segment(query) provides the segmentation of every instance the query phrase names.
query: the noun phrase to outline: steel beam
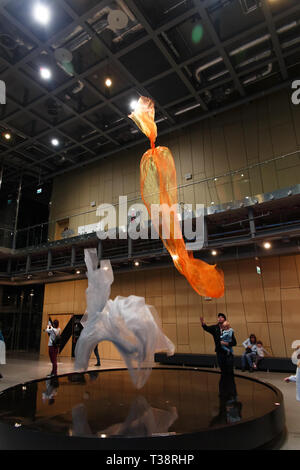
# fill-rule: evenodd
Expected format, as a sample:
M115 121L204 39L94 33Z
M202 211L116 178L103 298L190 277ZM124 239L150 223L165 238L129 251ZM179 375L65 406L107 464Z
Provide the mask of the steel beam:
M288 78L288 74L281 48L276 30L268 0L261 0L262 11L263 11L271 37L273 46L278 60L281 73L283 79L285 80Z

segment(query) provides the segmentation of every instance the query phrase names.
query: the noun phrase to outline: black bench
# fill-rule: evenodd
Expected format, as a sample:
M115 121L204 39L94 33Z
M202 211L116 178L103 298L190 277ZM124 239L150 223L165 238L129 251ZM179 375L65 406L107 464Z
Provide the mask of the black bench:
M178 365L202 367L211 367L209 368L217 367L216 355L208 354L198 354L180 353L176 353L172 356L168 356L164 353L155 353L155 362L167 365ZM296 366L292 363L290 358L272 357L265 357L260 361L258 370L280 372L295 373ZM241 369L241 356L234 356L234 367L237 369Z

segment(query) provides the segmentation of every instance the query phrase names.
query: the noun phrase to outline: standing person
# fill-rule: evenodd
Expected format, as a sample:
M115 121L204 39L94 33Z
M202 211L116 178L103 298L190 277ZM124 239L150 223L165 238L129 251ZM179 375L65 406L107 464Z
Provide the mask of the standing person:
M59 350L59 345L58 340L60 336L61 332L60 328L59 327L59 321L54 319L53 323L49 320L48 325L45 331L49 334L49 338L48 347L50 360L52 364L52 372L46 377L50 376L49 377L57 375L57 357Z
M246 362L248 362L249 366L250 372L253 372L253 364L255 361L256 357L257 345L256 347L257 340L255 334L250 334L249 338L246 339L243 343L245 350L241 360L242 362L242 372L244 372L246 368Z
M99 366L101 365L99 353L98 348L98 344L97 344L94 350L94 353L96 357L97 361L97 364L96 362L95 366Z
M3 335L1 329L2 329L2 325L0 323L0 364L6 364L6 348ZM3 377L1 373L0 374L0 379Z
M225 346L231 348L237 344L235 337L233 332L231 340L232 341L228 342L221 340L222 330L222 325L226 320L226 316L222 313L218 313L218 323L215 325L207 326L204 320L201 316L200 319L203 329L208 332L213 336L215 344L215 350L217 357L217 361L219 366L221 370L221 378L219 386L219 393L221 397L223 390L227 390L227 396L230 387L230 394L233 398L236 397L236 389L234 379L234 374L233 370L234 362L234 357L232 352L228 353L222 348Z

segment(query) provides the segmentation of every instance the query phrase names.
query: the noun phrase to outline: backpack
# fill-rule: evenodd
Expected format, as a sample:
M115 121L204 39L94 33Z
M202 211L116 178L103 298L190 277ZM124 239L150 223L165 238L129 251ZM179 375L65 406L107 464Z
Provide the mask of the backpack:
M52 341L52 346L57 347L59 347L61 342L61 337L59 333L58 333Z

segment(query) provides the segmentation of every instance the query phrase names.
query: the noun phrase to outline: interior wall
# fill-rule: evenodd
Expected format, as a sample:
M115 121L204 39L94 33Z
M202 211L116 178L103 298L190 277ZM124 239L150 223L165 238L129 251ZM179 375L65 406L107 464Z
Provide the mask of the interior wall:
M299 313L300 297L300 254L294 256L266 257L261 259L261 276L256 273L256 261L252 259L227 262L221 265L225 275L225 294L223 298L210 301L206 301L193 290L182 275L174 267L143 271L139 270L129 273L115 274L115 280L112 286L111 299L118 295L127 296L133 294L144 297L147 303L155 306L160 316L165 334L173 341L176 347L176 352L210 354L215 352L212 336L202 330L199 316L203 316L208 324L215 324L218 311L225 313L235 332L238 343L234 354L241 354L244 350L241 343L253 332L263 341L264 346L272 355L280 357L291 357L291 344L296 339L300 339L300 317ZM46 284L44 305L43 328L46 326L49 314L59 319L67 315L85 313L85 290L87 286L87 280ZM99 346L100 356L105 359L121 359L112 343L106 342ZM45 333L41 342L41 354L46 354ZM67 349L62 355L70 355Z
M206 204L227 202L297 184L300 180L300 162L298 154L229 176L217 177L228 172L238 170L294 151L300 148L300 106L292 105L290 90L285 90L242 106L160 138L158 133L157 145L169 146L175 159L178 185L186 184L185 175L191 172L192 180L188 181L191 185L179 190L177 202ZM77 235L79 226L98 222L95 209L101 203L118 203L119 195L128 195L128 200L140 201L140 182L139 165L142 155L149 147L146 143L99 161L92 165L59 176L54 180L50 220L55 220L88 211L91 213L70 218L69 228ZM213 179L197 184L195 183L206 178ZM93 201L97 204L94 209L90 206Z

